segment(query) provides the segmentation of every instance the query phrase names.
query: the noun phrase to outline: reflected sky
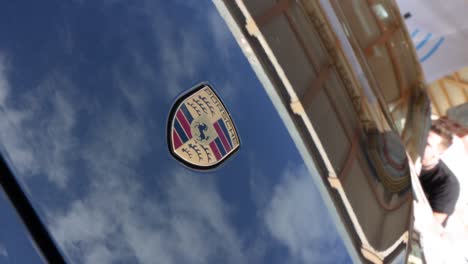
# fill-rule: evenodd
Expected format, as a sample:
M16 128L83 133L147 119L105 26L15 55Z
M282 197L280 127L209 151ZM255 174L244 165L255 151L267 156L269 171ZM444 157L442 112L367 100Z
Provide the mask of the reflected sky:
M346 263L350 260L320 197L287 131L262 87L225 24L210 1L181 1L57 0L44 3L35 1L11 1L2 4L0 11L0 127L0 141L20 181L61 249L72 263ZM168 115L177 96L199 83L208 81L226 104L236 124L241 140L241 149L217 169L204 173L190 170L175 160L168 151L165 133Z

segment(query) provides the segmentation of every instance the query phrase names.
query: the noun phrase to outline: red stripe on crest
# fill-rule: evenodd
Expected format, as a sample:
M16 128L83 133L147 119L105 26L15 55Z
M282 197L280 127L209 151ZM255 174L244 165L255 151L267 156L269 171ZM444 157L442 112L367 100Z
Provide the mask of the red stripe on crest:
M221 128L218 123L213 123L214 127L218 134L219 138L220 138L226 152L228 152L232 149L231 148Z
M222 157L217 147L215 142L213 140L209 145L216 158L217 162Z
M174 144L174 149L178 149L182 144L181 140L175 129L173 129L172 137Z
M187 120L185 116L181 110L180 109L177 113L177 118L182 126L184 130L184 131L190 140L192 137L190 125Z

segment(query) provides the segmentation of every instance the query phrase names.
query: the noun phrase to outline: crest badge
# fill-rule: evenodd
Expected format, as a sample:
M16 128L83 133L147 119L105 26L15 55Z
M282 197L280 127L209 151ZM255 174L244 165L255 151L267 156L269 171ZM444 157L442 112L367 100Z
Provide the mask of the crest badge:
M190 167L197 169L210 169L218 166L238 150L240 146L240 142L238 134L233 121L222 101L208 84L203 84L180 97L174 105L169 117L168 128L168 141L170 152L177 160Z

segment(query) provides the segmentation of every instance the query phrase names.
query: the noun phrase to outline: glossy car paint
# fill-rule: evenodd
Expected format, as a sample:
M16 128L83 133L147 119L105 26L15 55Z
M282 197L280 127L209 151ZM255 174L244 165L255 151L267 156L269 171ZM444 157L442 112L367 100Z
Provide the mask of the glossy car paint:
M73 263L291 263L318 262L323 263L350 262L348 256L317 190L284 125L224 22L210 1L133 1L50 1L46 2L22 1L3 3L0 12L0 99L2 120L0 138L4 151L20 182L66 258ZM208 82L213 85L231 113L242 139L242 148L221 166L210 172L195 171L180 164L168 151L166 132L168 113L178 96L200 82ZM24 246L24 253L32 249Z

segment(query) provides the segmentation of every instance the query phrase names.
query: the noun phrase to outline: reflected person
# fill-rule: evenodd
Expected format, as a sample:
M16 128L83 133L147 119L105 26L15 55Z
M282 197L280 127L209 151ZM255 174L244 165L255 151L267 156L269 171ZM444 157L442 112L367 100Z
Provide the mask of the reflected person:
M446 129L445 129L442 123L436 121L431 127L428 137L423 159L422 160L422 169L419 178L424 191L425 192L433 212L434 217L439 224L444 227L446 225L448 217L453 213L460 193L460 188L458 180L453 173L441 159L441 155L452 145L452 134Z

